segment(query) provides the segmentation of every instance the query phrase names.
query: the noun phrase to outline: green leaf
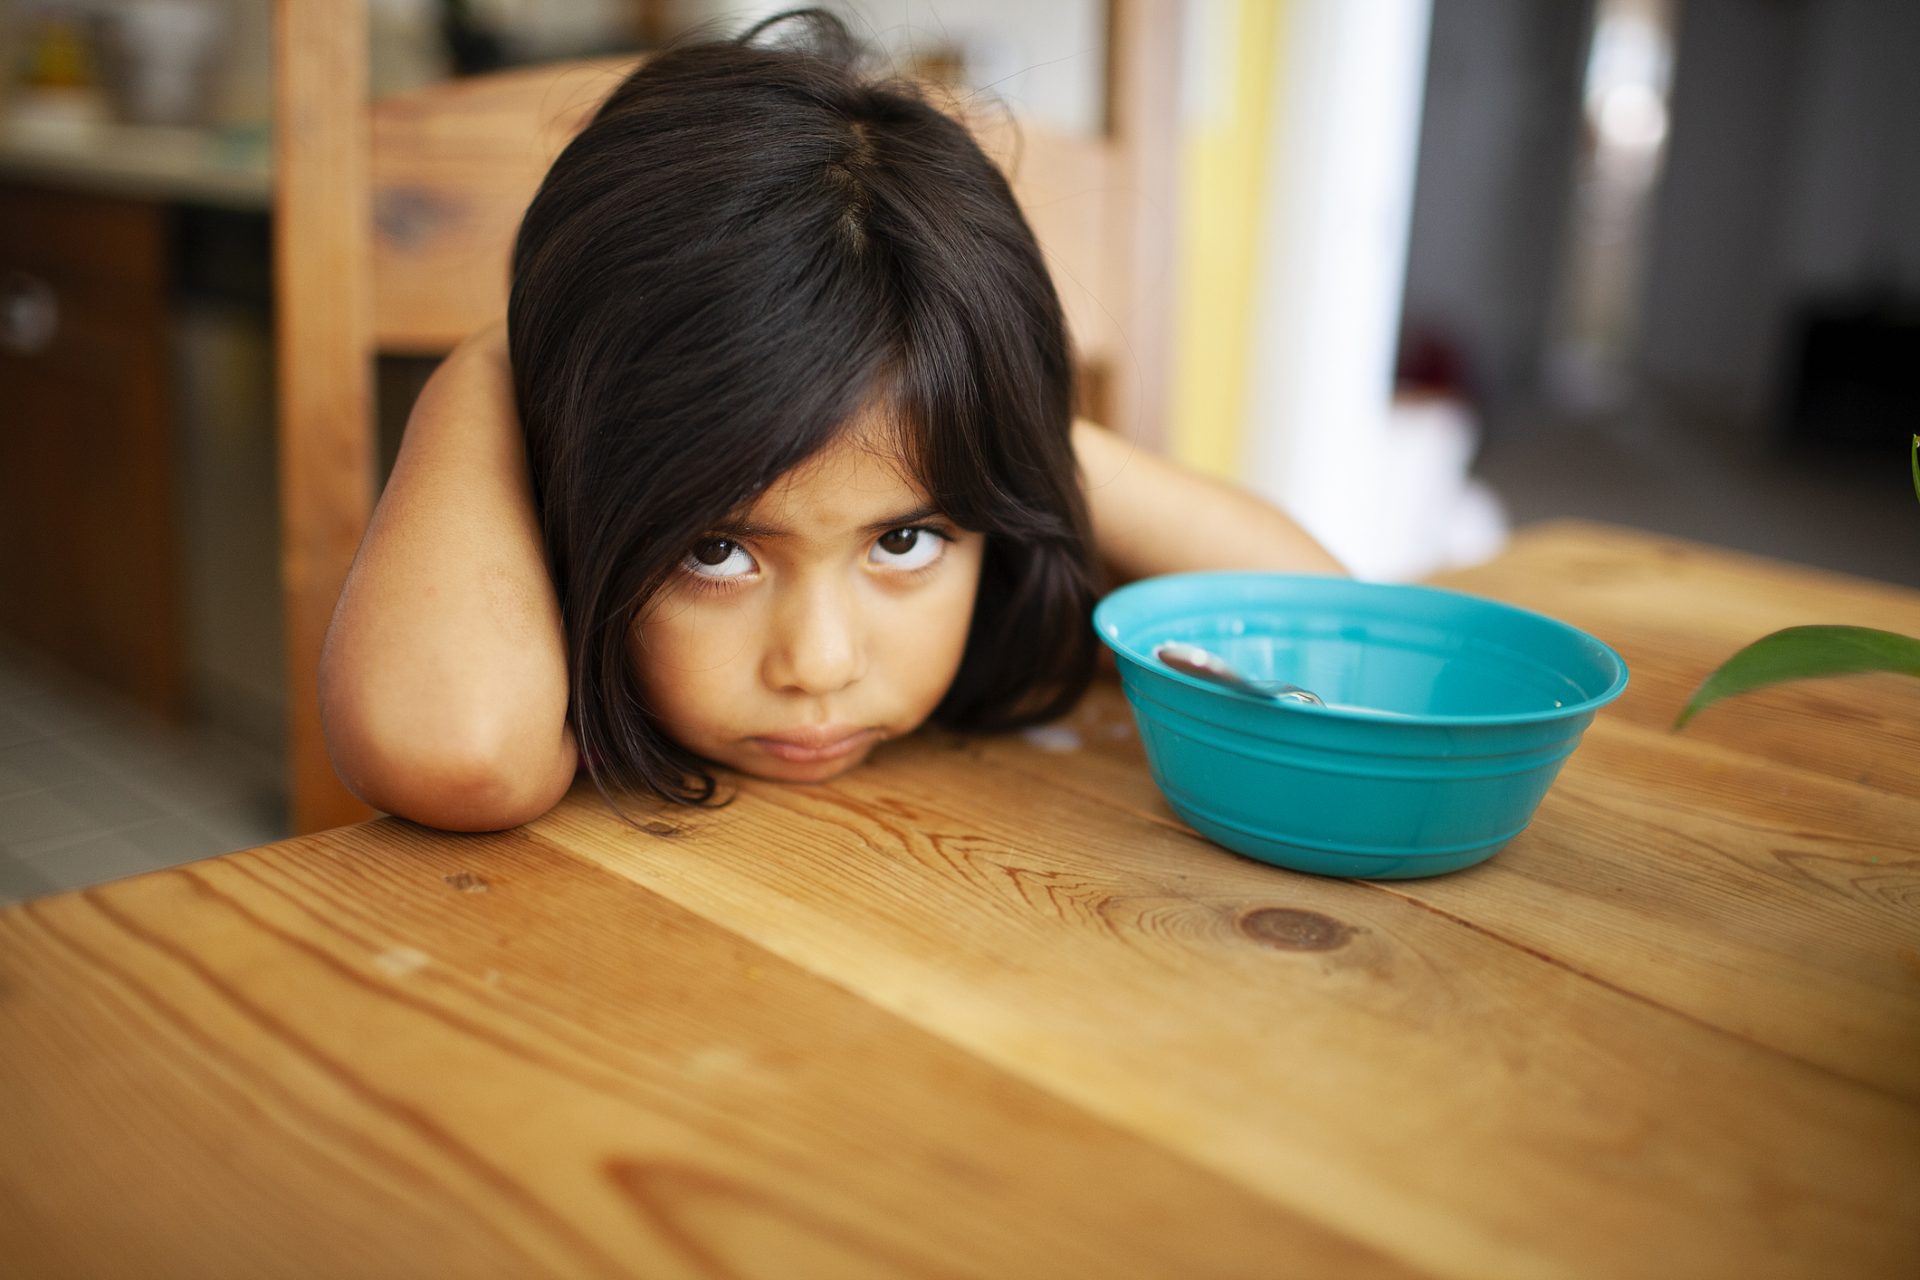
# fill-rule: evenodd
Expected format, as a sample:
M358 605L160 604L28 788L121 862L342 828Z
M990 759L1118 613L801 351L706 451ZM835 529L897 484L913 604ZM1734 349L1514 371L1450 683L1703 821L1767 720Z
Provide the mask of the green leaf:
M1700 685L1673 725L1679 730L1698 712L1717 701L1784 681L1867 672L1888 671L1920 677L1920 640L1896 633L1863 627L1820 625L1792 627L1764 637L1735 653Z

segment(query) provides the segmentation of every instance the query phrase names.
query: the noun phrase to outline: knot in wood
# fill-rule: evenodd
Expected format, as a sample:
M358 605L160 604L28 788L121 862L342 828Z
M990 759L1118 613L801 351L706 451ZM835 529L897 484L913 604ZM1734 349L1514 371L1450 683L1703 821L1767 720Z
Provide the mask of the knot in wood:
M393 186L375 191L373 220L376 234L405 250L415 250L460 223L464 216L459 201L428 188Z
M1285 908L1261 908L1248 913L1238 920L1238 928L1253 941L1279 949L1297 951L1324 951L1336 949L1346 944L1356 932L1353 927L1313 911Z

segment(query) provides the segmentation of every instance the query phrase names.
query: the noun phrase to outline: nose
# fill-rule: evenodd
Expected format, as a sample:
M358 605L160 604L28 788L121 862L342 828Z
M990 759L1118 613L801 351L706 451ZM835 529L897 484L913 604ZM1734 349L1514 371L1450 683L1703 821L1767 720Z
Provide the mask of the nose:
M866 654L857 601L844 586L825 580L792 587L775 613L773 632L765 652L763 679L775 691L821 696L838 692L857 682L865 674Z

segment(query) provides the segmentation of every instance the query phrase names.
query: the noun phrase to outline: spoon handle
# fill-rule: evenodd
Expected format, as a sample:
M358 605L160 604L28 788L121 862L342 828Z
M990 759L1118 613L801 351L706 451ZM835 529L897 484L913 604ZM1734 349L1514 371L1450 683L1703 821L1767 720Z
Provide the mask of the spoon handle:
M1247 678L1218 656L1201 647L1181 642L1170 641L1157 646L1154 651L1155 657L1171 668L1255 696L1278 700L1289 700L1315 705L1325 705L1320 697L1307 689L1282 681L1255 680Z

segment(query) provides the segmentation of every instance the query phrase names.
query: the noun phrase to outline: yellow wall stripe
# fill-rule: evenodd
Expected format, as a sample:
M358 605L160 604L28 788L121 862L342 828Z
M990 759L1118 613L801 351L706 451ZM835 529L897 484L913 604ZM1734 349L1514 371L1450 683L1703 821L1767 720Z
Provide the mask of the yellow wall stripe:
M1286 0L1195 0L1214 11L1189 25L1188 36L1205 42L1187 58L1187 74L1229 81L1230 91L1208 94L1220 81L1184 90L1200 109L1188 111L1182 128L1181 205L1170 440L1173 455L1185 464L1211 474L1232 478L1239 470L1245 414L1259 236L1268 154L1270 111Z

